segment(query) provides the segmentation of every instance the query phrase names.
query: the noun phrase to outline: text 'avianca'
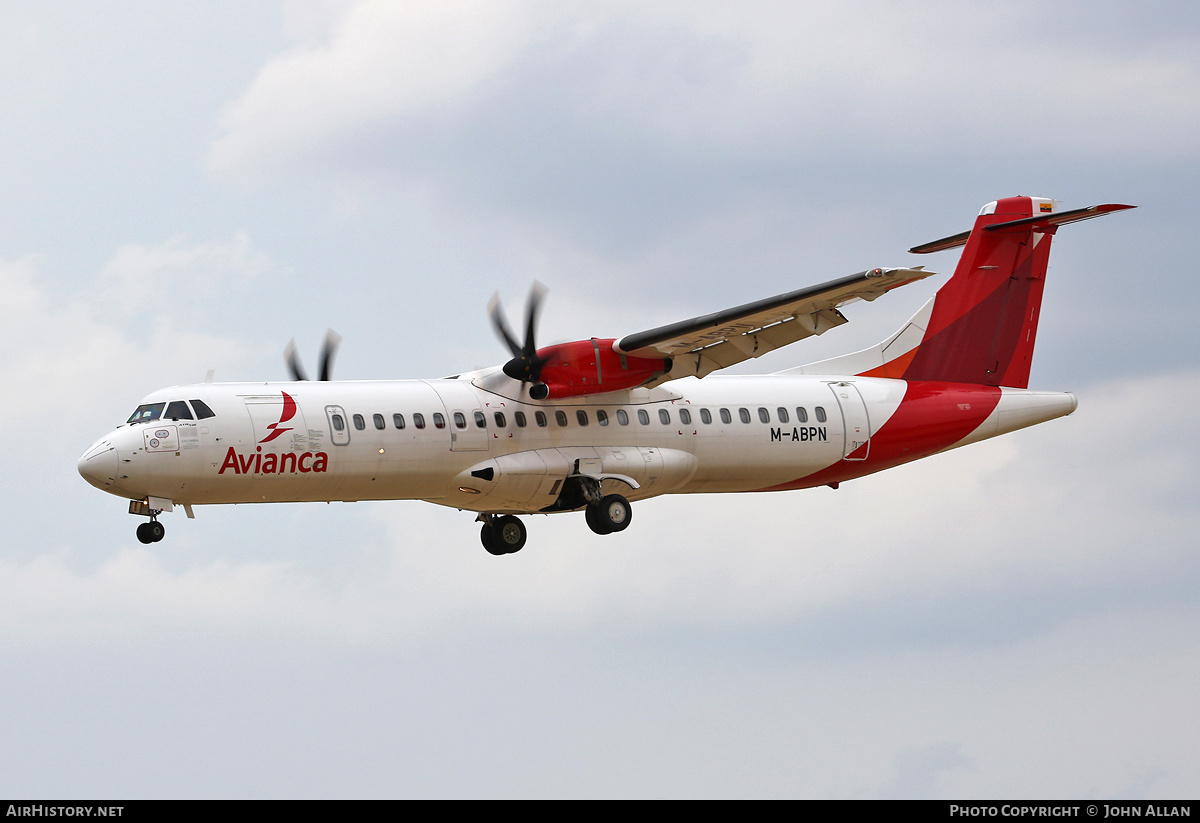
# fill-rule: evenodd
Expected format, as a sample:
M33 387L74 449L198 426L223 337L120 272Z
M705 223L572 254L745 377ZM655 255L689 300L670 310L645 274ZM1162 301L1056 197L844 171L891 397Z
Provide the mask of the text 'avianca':
M299 453L291 452L262 454L261 446L256 449L256 453L243 455L238 454L234 447L229 447L218 474L223 474L230 469L236 474L287 474L317 472L327 472L328 456L325 452L305 452Z

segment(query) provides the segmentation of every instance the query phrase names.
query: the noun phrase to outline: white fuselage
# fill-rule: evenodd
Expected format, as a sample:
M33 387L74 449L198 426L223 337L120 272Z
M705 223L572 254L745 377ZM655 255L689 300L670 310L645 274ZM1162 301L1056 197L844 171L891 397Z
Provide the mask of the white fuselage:
M989 408L981 408L977 387L941 388L925 399L918 425L891 431L890 448L879 438L911 392L905 380L798 375L722 376L675 381L667 388L630 390L559 401L522 400L521 385L492 371L451 379L430 380L201 384L163 389L145 398L142 407L200 400L211 416L167 417L123 425L93 445L79 461L80 472L93 484L117 496L185 505L262 502L418 499L480 512L535 512L553 505L568 475L589 475L632 500L668 493L731 492L803 487L837 481L1070 413L1076 404L1071 394L989 389ZM901 443L911 427L919 441L911 451Z

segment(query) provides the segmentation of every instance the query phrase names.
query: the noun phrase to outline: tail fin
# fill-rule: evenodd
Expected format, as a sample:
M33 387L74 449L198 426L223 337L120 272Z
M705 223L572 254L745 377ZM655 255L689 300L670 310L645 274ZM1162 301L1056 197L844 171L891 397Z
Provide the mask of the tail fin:
M981 211L972 230L910 249L914 253L928 253L966 245L954 274L935 296L900 332L872 349L802 368L805 373L829 373L829 369L864 376L967 383L1027 389L1051 242L1058 226L1133 207L1110 204L1063 212L1056 211L1056 202L1045 198L1011 197L987 204Z

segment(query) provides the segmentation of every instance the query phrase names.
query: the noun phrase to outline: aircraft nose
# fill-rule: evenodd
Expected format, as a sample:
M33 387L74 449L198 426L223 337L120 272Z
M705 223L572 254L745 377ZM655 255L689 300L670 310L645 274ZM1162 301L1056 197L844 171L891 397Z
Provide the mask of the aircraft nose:
M97 442L84 453L80 458L77 465L78 471L85 480L94 486L103 490L109 490L115 483L118 467L118 456L115 446L110 439L106 438Z

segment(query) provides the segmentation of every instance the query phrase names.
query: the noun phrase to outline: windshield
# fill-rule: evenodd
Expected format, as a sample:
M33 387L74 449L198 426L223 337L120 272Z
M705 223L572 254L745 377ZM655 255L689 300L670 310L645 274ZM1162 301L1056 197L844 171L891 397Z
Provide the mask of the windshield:
M160 417L165 406L163 401L158 403L146 404L139 406L126 422L131 424L140 423L156 420Z

